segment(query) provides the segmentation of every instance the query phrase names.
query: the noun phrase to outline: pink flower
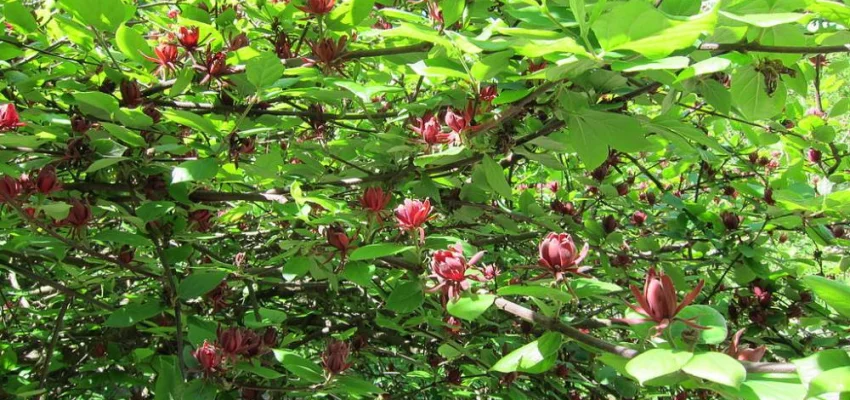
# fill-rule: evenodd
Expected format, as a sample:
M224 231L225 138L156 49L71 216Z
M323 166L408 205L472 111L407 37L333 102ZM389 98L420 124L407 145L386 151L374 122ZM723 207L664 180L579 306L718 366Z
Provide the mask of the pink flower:
M431 268L432 272L431 278L437 279L438 283L435 287L429 289L429 292L442 291L442 295L443 305L447 300L459 297L461 292L469 289L469 283L466 279L471 279L480 281L482 278L476 275L468 275L466 271L483 257L484 251L477 252L468 262L463 255L461 247L458 245L447 250L440 250L435 252L432 256Z
M335 4L335 0L306 0L305 6L301 6L297 7L299 9L307 13L320 16L327 14L331 11Z
M204 343L193 352L193 355L201 366L205 374L209 375L219 369L221 362L221 356L217 348L206 340L204 340Z
M20 122L20 118L14 104L9 103L7 104L0 105L0 132L8 131L13 130L19 127L25 126L25 123Z
M647 214L642 211L635 211L631 217L631 223L637 226L642 226L645 222L647 218Z
M450 143L451 139L450 135L443 133L440 123L437 118L429 113L421 118L415 118L417 125L410 128L416 133L419 134L424 142L429 148L433 145Z
M766 352L766 348L764 345L753 348L741 348L739 344L741 338L746 329L739 329L733 337L729 347L726 351L726 354L740 361L759 362Z
M424 232L423 225L432 218L430 215L432 208L429 199L424 201L405 199L403 203L396 208L396 218L399 226L402 230L411 231L419 231L421 241L424 242Z
M677 313L694 301L704 285L704 281L700 281L696 287L684 297L682 301L678 302L676 290L672 281L667 275L657 274L654 268L650 268L647 274L643 294L634 285L629 286L639 305L629 305L634 311L647 317L647 319L625 320L630 323L639 323L649 321L657 323L655 328L658 334L668 327L672 321L678 320L695 329L708 329L688 320L676 318Z
M539 265L543 267L552 275L559 281L564 279L567 273L584 276L583 269L579 265L586 257L590 246L586 243L579 253L570 234L566 233L557 234L553 232L548 234L546 238L539 244Z

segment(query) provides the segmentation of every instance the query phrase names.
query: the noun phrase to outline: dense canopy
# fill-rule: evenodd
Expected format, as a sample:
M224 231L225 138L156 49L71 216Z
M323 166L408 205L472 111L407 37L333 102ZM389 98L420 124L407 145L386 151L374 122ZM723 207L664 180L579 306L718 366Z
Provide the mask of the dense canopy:
M850 5L829 0L419 0L0 0L4 24L0 46L0 398L100 399L481 398L826 400L850 397L850 251L850 150L848 146Z

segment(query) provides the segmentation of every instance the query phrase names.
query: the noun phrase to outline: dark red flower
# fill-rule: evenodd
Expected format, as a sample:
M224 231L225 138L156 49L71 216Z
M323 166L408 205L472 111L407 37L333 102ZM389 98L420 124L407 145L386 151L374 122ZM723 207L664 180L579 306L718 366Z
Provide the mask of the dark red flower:
M130 264L134 259L135 249L134 249L127 245L123 245L119 252L118 259L121 263L126 264Z
M417 125L410 127L413 131L421 136L425 144L429 147L439 144L446 144L451 142L451 138L450 135L442 132L442 127L439 121L435 116L429 113L421 118L416 118L415 121Z
M194 26L189 27L180 27L180 28L177 34L178 41L187 51L191 52L197 49L199 42L199 28Z
M229 290L228 282L223 280L220 284L205 294L205 298L208 302L212 304L214 314L221 310L227 307L227 297Z
M840 225L836 225L831 228L832 235L836 238L842 238L845 236L846 232L844 228Z
M829 63L824 54L818 54L818 55L811 57L809 57L809 61L814 65L817 66L824 66L829 64Z
M320 16L327 14L331 11L335 4L335 0L307 0L304 6L299 6L297 8L307 13Z
M477 252L468 262L463 255L461 247L459 245L445 250L438 250L432 255L431 270L433 274L429 277L437 279L438 283L436 286L428 290L430 292L441 291L444 305L447 299L456 299L464 291L468 289L470 285L467 279L471 279L480 281L484 279L480 276L467 274L468 269L478 262L484 256L484 251Z
M596 180L600 182L604 180L607 176L609 173L609 167L607 163L603 163L603 164L596 168L591 172L591 177Z
M764 196L763 198L765 202L769 205L774 205L775 201L773 197L773 192L772 188L766 188L764 191Z
M279 32L273 41L275 52L279 58L284 59L288 59L295 58L297 55L293 53L292 44L290 40L288 35L284 32Z
M528 73L531 74L544 69L547 65L546 61L542 61L542 59L539 63L535 63L535 62L530 60L528 63Z
M462 372L456 367L446 367L446 382L453 385L462 385Z
M200 209L190 212L188 220L190 227L194 227L198 232L206 232L210 230L212 225L211 224L212 213L208 210L204 209Z
M201 85L208 84L212 79L221 80L222 77L233 73L233 68L227 65L226 54L223 52L211 52L209 45L208 47L202 64L197 64L193 67L204 74L204 75L200 82Z
M632 224L636 225L637 226L642 226L645 222L647 218L647 214L642 211L639 210L634 212L630 219Z
M155 72L164 76L169 72L175 70L178 57L178 49L176 45L167 43L162 43L157 46L154 51L156 57L151 57L146 55L142 55L150 61L159 64Z
M70 225L75 230L79 230L85 228L93 217L89 205L73 198L70 202L71 207L68 216L60 222L60 225Z
M561 378L564 379L568 378L569 374L569 368L564 364L558 364L558 365L555 370L556 375Z
M619 196L626 196L629 192L630 188L630 184L626 182L619 183L621 184L616 185L616 189Z
M614 215L609 215L602 219L602 226L605 232L609 234L615 231L619 227L619 223Z
M211 344L206 340L204 340L203 344L192 353L200 365L206 375L209 375L218 370L221 363L221 355L215 345Z
M555 199L550 204L550 209L558 213L572 216L576 215L578 211L575 207L572 202L563 203L559 200Z
M9 103L0 105L0 132L8 131L13 130L19 127L25 126L25 123L20 122L20 118L14 104Z
M310 43L313 55L316 57L316 62L322 65L322 68L325 73L329 73L333 68L342 73L343 61L341 58L345 50L348 38L347 36L342 36L336 42L331 38L325 38L318 41Z
M230 38L229 43L227 50L230 51L235 51L244 47L248 46L249 40L245 33L240 33Z
M822 158L822 152L819 150L813 148L809 148L806 153L808 161L815 164L819 164L821 162Z
M40 170L35 181L35 187L38 192L44 194L50 194L63 188L57 177L55 167L52 165L47 165Z
M120 91L122 98L122 104L127 107L134 108L142 104L144 100L143 96L137 82L133 80L124 79L120 85Z
M582 272L588 268L583 268L579 265L587 256L589 249L589 244L586 242L581 251L579 252L570 234L566 233L557 234L552 231L539 245L539 265L543 267L547 270L547 274L552 274L557 281L565 279L567 274L571 274L587 276Z
M8 175L4 175L0 183L0 203L8 202L13 201L20 195L23 189L20 183L17 179L12 177Z
M479 92L479 100L486 102L490 102L494 100L498 95L498 90L496 85L487 85L489 86L482 87Z
M337 375L350 368L351 364L347 362L350 352L349 346L347 343L340 341L333 341L328 344L326 349L322 354L322 363L326 372L331 375Z
M739 228L741 221L742 223L743 218L730 211L724 211L719 215L722 221L727 230L735 230Z
M277 330L272 327L268 327L265 331L263 335L263 344L267 347L273 347L277 345L278 341L278 335Z
M741 329L735 333L729 347L725 352L730 356L741 361L760 362L766 351L766 347L764 345L754 348L741 348L739 343L742 336L746 329Z
M391 199L391 193L385 193L381 187L370 187L365 190L360 199L360 205L368 212L377 215L384 211Z
M372 28L376 29L385 30L392 29L392 24L388 22L384 19L382 17L378 17L377 21L372 25Z
M338 225L331 225L326 231L326 238L329 245L340 251L342 258L345 258L349 250L353 247L351 243L355 240L356 234L349 237L343 228Z
M74 115L71 119L71 126L73 131L77 133L83 134L87 132L91 127L92 123L88 121L83 117L79 115Z
M643 292L642 294L634 284L629 286L639 305L628 304L634 311L647 317L647 319L625 320L630 323L637 323L651 321L657 323L655 328L658 334L668 327L670 323L676 320L680 321L695 329L708 329L696 324L692 321L675 317L679 312L694 301L704 285L704 281L700 280L696 287L679 302L674 284L670 278L663 274L657 274L654 268L650 268L647 274Z
M263 339L251 330L236 327L232 327L225 330L217 329L217 343L225 357L233 360L240 355L251 357L258 354Z
M640 195L641 200L645 201L650 205L655 205L657 201L656 196L654 192L645 192Z
M424 232L423 225L432 218L430 214L432 210L430 200L425 201L405 199L403 203L397 207L395 213L398 224L402 230L411 231L419 231L421 240L424 242Z

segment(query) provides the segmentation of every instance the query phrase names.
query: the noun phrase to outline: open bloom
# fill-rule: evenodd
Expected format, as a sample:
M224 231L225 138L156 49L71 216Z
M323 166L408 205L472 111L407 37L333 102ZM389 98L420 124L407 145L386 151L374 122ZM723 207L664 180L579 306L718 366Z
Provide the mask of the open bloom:
M178 57L178 50L177 46L173 44L164 43L159 45L154 49L155 57L144 55L143 56L150 61L159 64L155 72L156 73L164 75L168 72L175 70Z
M416 125L410 127L414 132L421 136L422 140L429 148L438 144L446 144L451 142L451 135L442 132L442 127L436 116L427 113L421 118L415 118Z
M250 357L257 355L262 344L262 338L253 331L248 329L244 329L236 327L232 327L225 330L217 329L217 343L224 355L233 361L239 355Z
M345 50L347 44L348 38L347 36L342 36L336 42L331 38L325 38L318 41L310 43L312 52L316 59L315 61L323 66L323 72L327 73L334 69L342 73L343 62L341 57Z
M327 14L331 11L335 4L335 0L307 0L304 6L296 7L307 13L321 16Z
M667 328L674 320L678 320L695 329L708 329L688 320L676 318L677 313L694 301L704 285L704 281L700 281L697 286L678 303L677 293L674 284L668 276L656 273L655 268L650 268L647 274L643 292L642 294L634 284L629 286L639 305L628 304L634 311L647 317L647 319L629 320L625 322L636 323L651 321L657 324L655 328L658 333Z
M733 337L729 347L725 352L730 356L741 361L760 362L766 351L766 347L764 345L753 348L741 348L739 343L742 336L746 329L739 329Z
M498 95L498 90L496 85L491 85L483 87L479 90L479 96L480 100L486 102L490 102L494 100Z
M205 374L209 375L219 369L221 362L221 356L217 348L212 344L205 340L203 344L192 353L193 355L201 366Z
M338 341L334 341L329 343L326 349L322 354L322 363L325 370L331 375L337 375L350 368L351 364L347 362L350 352L349 346L346 342Z
M21 184L17 179L13 177L8 175L4 175L0 181L0 203L12 201L20 195L23 189Z
M177 35L178 41L187 51L191 52L195 50L198 46L199 40L199 27L180 27L179 31Z
M403 203L396 208L396 218L399 226L402 230L411 231L418 231L420 235L420 240L424 243L424 230L422 226L431 218L430 214L432 209L429 199L424 201L405 199Z
M20 118L13 103L6 104L0 105L0 132L11 130L13 130L26 124L20 122Z
M559 281L565 278L568 273L582 276L586 276L582 271L588 268L578 266L586 257L590 246L586 242L581 251L579 252L570 234L566 233L557 234L553 232L548 234L546 238L539 244L539 264L547 270L547 274L551 274Z
M464 257L460 246L449 247L449 250L440 250L435 252L432 257L431 267L432 273L431 278L437 279L438 283L435 287L429 289L429 292L441 291L444 305L448 299L454 299L460 296L460 293L468 289L470 285L467 279L471 279L480 281L484 279L478 275L468 275L467 271L482 258L484 251L478 252L468 261Z
M453 108L449 107L446 111L445 117L445 121L446 125L450 127L454 133L459 133L463 131L468 127L471 120L471 116L468 110L461 113L456 112Z
M197 64L193 67L200 72L204 73L204 75L200 82L201 85L207 84L214 79L221 81L223 76L228 75L233 73L233 68L227 65L226 54L223 52L212 52L209 45L202 64Z
M385 193L381 187L370 187L365 190L360 199L360 203L363 208L369 212L378 213L384 210L391 199L391 193Z

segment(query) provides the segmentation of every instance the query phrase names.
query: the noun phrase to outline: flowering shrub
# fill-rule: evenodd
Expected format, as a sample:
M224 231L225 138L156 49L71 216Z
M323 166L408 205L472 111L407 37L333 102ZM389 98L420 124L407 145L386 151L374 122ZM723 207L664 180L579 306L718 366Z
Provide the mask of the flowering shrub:
M560 1L218 0L3 0L0 45L0 328L0 398L70 399L496 398L804 400L850 397L848 238L850 215L847 44L850 7L839 1L564 0Z

